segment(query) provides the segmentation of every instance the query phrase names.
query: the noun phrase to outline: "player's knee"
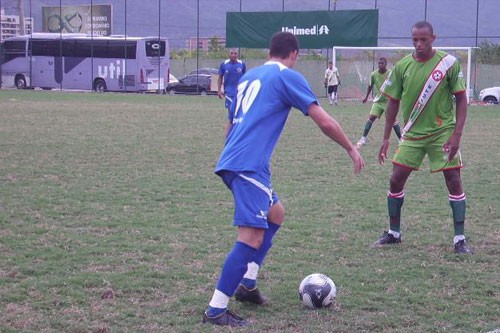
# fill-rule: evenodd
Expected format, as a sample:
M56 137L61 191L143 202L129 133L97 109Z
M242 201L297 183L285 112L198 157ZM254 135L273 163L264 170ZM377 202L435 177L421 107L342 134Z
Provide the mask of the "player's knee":
M247 227L239 227L238 232L238 241L244 243L253 248L258 249L259 249L262 244L265 230L266 229Z
M462 185L460 173L460 169L452 169L444 172L445 181L450 193L458 193L458 194L462 193Z
M272 206L271 207L269 211L268 217L268 221L275 224L280 225L284 222L285 216L285 211L284 207L281 203L280 201Z
M403 191L405 183L405 179L403 179L396 174L393 174L390 179L390 191L393 193L398 193L402 191Z

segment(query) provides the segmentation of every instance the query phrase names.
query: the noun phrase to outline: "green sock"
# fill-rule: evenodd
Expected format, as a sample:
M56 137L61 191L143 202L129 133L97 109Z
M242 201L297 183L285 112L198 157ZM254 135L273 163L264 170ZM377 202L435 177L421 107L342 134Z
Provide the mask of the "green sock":
M388 209L390 220L390 230L400 233L400 227L401 209L404 202L404 190L399 193L393 194L395 193L388 192Z
M372 122L369 120L368 120L365 125L364 131L362 136L365 137L367 137L370 130L372 126Z
M450 195L449 198L450 205L452 209L454 226L454 236L460 235L464 235L464 227L466 208L466 203L465 194L458 196L454 196ZM459 198L459 200L455 199Z

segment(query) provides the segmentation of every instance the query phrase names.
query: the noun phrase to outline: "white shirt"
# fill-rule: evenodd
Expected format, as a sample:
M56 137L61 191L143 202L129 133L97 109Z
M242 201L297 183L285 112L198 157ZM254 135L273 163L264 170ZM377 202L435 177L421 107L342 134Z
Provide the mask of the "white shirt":
M326 69L325 74L325 81L326 81L328 86L338 85L339 83L339 72L337 68L336 67L332 67L332 69L328 68Z

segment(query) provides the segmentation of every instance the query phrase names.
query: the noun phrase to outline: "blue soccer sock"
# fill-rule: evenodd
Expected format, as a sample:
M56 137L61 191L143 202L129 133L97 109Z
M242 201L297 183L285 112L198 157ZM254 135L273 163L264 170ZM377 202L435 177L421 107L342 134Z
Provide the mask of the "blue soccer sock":
M229 253L223 266L222 272L216 289L231 297L234 293L239 283L242 279L247 269L247 265L252 259L257 251L257 250L242 242L236 242L231 252Z
M272 241L275 235L279 229L280 225L274 223L268 222L268 229L265 231L262 244L255 254L253 258L252 262L248 263L247 270L241 283L249 290L256 288L256 281L259 269L262 265L267 254L272 246Z
M236 242L233 248L228 255L223 265L222 271L218 283L208 307L206 311L207 316L213 318L225 312L230 298L234 293L246 270L248 262L253 258L257 250L241 242Z

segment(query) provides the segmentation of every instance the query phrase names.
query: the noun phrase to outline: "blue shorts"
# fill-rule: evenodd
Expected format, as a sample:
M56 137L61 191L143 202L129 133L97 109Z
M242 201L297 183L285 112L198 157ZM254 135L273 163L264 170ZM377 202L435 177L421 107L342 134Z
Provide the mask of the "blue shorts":
M254 172L236 172L223 170L218 173L227 187L231 190L235 204L233 225L239 226L268 229L268 223L267 219L270 207L279 201L278 195L273 191L271 182L258 174Z
M225 104L225 108L229 110L231 106L232 102L233 101L235 97L233 96L224 95Z

